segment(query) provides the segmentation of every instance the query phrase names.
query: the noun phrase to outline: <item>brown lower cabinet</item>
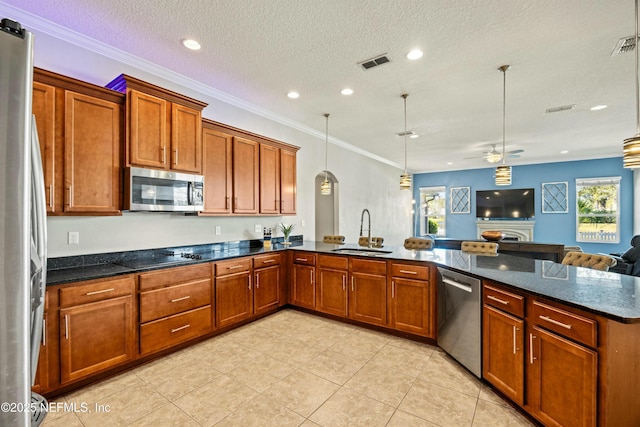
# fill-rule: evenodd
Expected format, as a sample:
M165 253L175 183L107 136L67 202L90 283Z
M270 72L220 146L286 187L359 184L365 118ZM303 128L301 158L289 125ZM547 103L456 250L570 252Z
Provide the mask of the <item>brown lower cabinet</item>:
M390 317L390 326L398 330L436 339L435 305L436 301L436 294L435 277L431 277L435 271L433 267L422 264L393 262L391 266Z
M348 273L348 258L344 257L318 254L317 278L317 298L316 309L322 312L343 317L348 317L348 293L347 289Z
M371 260L356 258L350 258L350 280L349 307L349 317L352 319L372 324L386 326L387 322L387 292L386 261Z
M273 310L282 304L281 281L281 254L269 254L253 257L254 276L253 299L253 314L258 315Z
M291 304L302 307L312 309L316 309L316 281L315 277L316 271L315 265L317 255L312 253L302 252L295 252L292 256L291 293L290 300Z
M63 384L86 377L132 360L135 356L134 347L135 328L134 317L134 276L126 276L118 279L91 281L76 286L59 289L60 308L59 313L60 337L60 383Z

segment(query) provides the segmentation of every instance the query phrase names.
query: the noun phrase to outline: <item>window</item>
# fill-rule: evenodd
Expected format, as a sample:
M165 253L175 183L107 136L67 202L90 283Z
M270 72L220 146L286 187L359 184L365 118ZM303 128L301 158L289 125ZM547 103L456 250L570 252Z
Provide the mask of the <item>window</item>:
M436 187L424 187L420 188L419 213L416 217L416 221L420 221L419 232L421 236L429 235L442 236L446 236L446 189L443 185Z
M576 179L576 241L581 242L620 243L619 220L620 194L620 177L610 177L608 178L594 178Z

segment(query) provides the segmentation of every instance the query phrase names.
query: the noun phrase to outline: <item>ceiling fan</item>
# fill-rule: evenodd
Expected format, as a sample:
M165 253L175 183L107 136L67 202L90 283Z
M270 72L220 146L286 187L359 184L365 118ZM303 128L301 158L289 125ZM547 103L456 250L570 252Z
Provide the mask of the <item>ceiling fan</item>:
M497 144L491 144L491 151L483 151L484 156L464 158L467 159L471 159L482 158L486 160L490 163L496 163L502 160L502 153L496 150ZM523 148L516 150L512 150L505 153L507 158L516 158L520 157L520 154L524 152Z

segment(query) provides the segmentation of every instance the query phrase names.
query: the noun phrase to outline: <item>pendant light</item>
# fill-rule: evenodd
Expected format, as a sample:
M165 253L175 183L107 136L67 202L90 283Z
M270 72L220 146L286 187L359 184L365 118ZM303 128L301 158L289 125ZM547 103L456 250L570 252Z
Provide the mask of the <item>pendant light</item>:
M329 113L325 113L324 115L326 119L326 130L325 135L326 133L325 146L325 176L324 180L321 184L320 189L320 195L331 195L331 184L328 179L327 161L328 159L328 129Z
M636 116L637 132L635 136L624 140L623 145L623 166L626 168L640 168L640 88L639 61L640 54L638 51L638 0L635 0L635 49L636 55L635 59L636 89Z
M495 185L500 186L511 185L512 179L512 171L511 166L506 166L505 138L506 130L506 71L511 67L508 65L504 65L498 68L503 74L503 129L502 152L502 165L495 168Z
M406 100L409 95L405 93L401 95L404 100L404 162L404 173L400 177L400 190L411 190L411 175L408 174L407 169L407 119L406 104Z

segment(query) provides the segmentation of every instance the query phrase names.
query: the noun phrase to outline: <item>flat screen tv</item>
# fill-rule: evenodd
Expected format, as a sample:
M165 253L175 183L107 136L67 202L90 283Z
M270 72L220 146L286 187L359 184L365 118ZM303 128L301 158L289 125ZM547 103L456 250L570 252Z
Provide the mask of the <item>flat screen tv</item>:
M476 191L476 215L479 218L494 219L525 219L535 217L534 198L534 188L526 188L524 189L503 189Z

